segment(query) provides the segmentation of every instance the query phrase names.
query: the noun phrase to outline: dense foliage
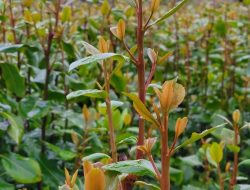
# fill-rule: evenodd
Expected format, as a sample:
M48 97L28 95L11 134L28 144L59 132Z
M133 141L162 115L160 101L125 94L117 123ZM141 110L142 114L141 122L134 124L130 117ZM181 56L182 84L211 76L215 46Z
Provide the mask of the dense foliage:
M250 130L250 1L237 2L217 1L167 1L153 0L105 1L91 0L87 1L71 0L36 1L30 0L0 0L0 164L0 190L24 189L53 190L57 189L102 190L150 189L175 190L208 190L225 189L250 190Z

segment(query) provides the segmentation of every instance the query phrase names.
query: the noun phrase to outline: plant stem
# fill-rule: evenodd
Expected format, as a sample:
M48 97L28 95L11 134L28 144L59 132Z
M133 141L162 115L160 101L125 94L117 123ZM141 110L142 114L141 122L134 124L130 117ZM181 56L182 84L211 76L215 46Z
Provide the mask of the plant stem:
M220 190L224 190L224 181L222 177L221 172L220 166L218 163L217 167L218 175L220 187Z
M55 19L56 19L54 28L52 30L51 22L49 25L49 32L47 42L47 47L43 46L44 55L45 59L45 63L46 71L45 80L43 92L43 100L48 100L48 96L49 82L50 75L52 68L51 70L50 59L51 49L52 43L54 36L55 32L56 32L59 20L59 16L60 10L61 0L58 0L56 6ZM45 142L46 134L46 128L48 117L49 116L45 116L42 120L42 124L41 131L42 129L41 136L41 142L42 140L41 147L41 151L44 155L45 151L45 146L43 142L44 140Z
M169 154L168 139L168 116L169 115L165 114L163 120L163 124L161 134L161 153L162 171L161 186L161 190L170 190L170 172L169 174L170 166L170 159L171 155Z
M104 62L103 66L105 82L105 88L107 95L105 102L106 102L107 112L108 117L109 129L110 142L112 158L114 162L117 162L117 151L115 141L115 133L113 124L112 109L110 97L110 76L107 69L107 64L108 63Z
M148 158L153 167L155 172L156 172L158 180L159 180L160 183L161 181L161 175L157 167L151 154L147 156L149 157Z
M144 47L143 43L144 39L143 20L142 4L142 0L138 0L137 11L137 41L138 57L137 62L138 82L138 94L141 101L145 104L145 99L146 101L145 95L146 97L145 86L145 72L144 53ZM144 135L145 131L144 126L144 122L143 118L140 117L139 120L139 128L138 141L137 145L143 145L144 141ZM137 149L136 158L136 159L140 159L143 158L143 154L142 151Z
M238 152L234 152L234 162L233 171L230 182L230 190L233 190L235 185L237 184L237 180L238 164ZM239 132L238 125L236 124L234 124L234 145L237 146L238 144L238 138Z
M48 40L47 49L44 50L45 61L46 67L46 71L44 87L43 92L43 100L48 100L48 93L49 79L51 70L50 67L50 50L53 37L53 33L51 31L48 37ZM41 147L41 151L44 155L45 151L45 146L43 141L45 141L46 136L46 132L47 116L46 116L42 118L41 141L42 139Z

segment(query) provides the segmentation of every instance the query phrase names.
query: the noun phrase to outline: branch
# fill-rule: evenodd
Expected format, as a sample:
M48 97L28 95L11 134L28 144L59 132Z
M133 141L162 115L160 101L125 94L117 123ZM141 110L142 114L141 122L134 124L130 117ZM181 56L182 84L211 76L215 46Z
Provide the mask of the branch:
M157 175L157 177L160 183L161 179L161 175L156 165L155 164L154 160L151 154L147 155L149 160L153 167Z
M138 62L134 55L133 55L126 44L124 40L123 39L123 44L127 52L132 60L132 62L136 65L137 65L137 61Z
M147 89L149 84L150 84L154 75L156 69L157 61L157 59L152 65L151 70L145 85L145 89Z
M152 10L150 16L148 19L146 23L143 28L144 33L148 28L148 25L152 17L154 12Z

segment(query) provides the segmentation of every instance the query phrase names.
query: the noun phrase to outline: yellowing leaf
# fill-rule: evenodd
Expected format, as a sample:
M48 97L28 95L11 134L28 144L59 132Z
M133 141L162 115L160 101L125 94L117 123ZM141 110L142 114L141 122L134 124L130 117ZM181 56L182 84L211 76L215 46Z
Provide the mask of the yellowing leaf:
M65 6L62 11L61 16L61 20L62 22L66 22L71 20L71 13L72 15L71 7L69 6Z
M189 118L185 117L183 118L178 118L176 122L175 131L176 138L177 137L179 137L184 131L187 125L188 119Z
M160 124L158 122L153 116L150 112L137 96L134 94L126 93L122 93L128 97L133 101L133 105L136 111L146 120L154 124L155 126L160 127Z
M210 153L212 160L216 162L216 163L220 163L223 158L223 150L220 144L214 142L211 146L209 150L210 150Z
M110 11L110 6L108 1L106 0L104 0L102 5L101 8L101 12L103 15L107 15Z
M151 12L155 12L159 7L160 4L160 0L152 0L151 3Z
M161 64L163 64L169 57L173 55L173 51L171 51L167 53L160 58L158 63Z
M121 19L120 19L117 26L117 37L121 40L123 40L125 36L126 27L125 22Z
M155 51L153 49L149 48L147 50L147 54L150 59L151 63L153 64L157 62L157 55Z
M24 18L25 22L30 23L34 22L33 21L32 16L30 11L26 9L24 12Z
M26 7L30 7L32 5L33 1L34 0L22 0L22 4Z
M175 83L174 88L174 95L173 100L171 105L171 109L178 107L182 102L184 100L185 94L185 89L181 84Z

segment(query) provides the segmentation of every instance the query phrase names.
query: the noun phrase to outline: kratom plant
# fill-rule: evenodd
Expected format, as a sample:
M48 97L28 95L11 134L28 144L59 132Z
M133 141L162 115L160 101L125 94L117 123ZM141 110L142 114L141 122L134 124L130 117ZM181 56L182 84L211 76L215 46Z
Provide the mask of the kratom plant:
M180 9L187 1L134 0L124 1L107 0L69 1L0 0L0 166L0 189L12 190L17 189L55 189L59 187L66 190L99 189L154 189L159 190L161 185L184 190L195 189L199 190L210 189L249 189L248 169L249 165L249 123L241 121L249 121L249 86L250 82L249 47L249 19L250 1L235 2L219 1L191 1L185 8ZM179 107L170 110L169 114L165 114L162 107L166 106L166 102L162 101L169 92L169 81L160 86L166 80L173 79L175 86L179 86L176 80L178 75L178 82L185 86L186 97ZM235 122L239 112L234 113L233 122L226 119L236 107L241 110L239 123ZM72 172L78 169L80 177L76 178L77 172L71 177L65 169L65 184L63 173L65 167ZM225 120L231 128L219 126L212 128ZM188 127L184 134L187 118L182 116L188 116ZM202 138L202 145L194 142ZM130 98L136 110L131 109ZM224 120L213 117L220 114ZM195 133L188 139L193 130L202 133ZM164 134L167 123L168 135ZM165 159L160 157L168 151ZM169 140L162 143L163 137ZM210 138L204 137L211 133ZM71 72L76 67L77 71ZM170 170L168 164L170 158Z
M233 129L233 130L225 128L221 128L221 140L220 144L214 142L210 144L206 143L203 146L204 149L206 153L207 160L211 165L211 166L216 168L218 180L218 185L220 189L221 190L228 189L232 189L232 190L237 187L237 177L239 177L238 170L239 170L238 166L244 164L243 160L239 165L239 155L241 147L240 142L240 131L247 127L249 123L247 123L242 127L240 127L241 119L241 115L239 110L235 110L232 115L232 122L226 118L221 116ZM229 151L228 155L229 154L233 153L233 160L226 160L225 169L225 173L221 168L222 163L227 157L225 154L225 149L226 147ZM208 176L209 178L210 173L209 171Z
M179 106L183 100L185 95L185 90L183 86L179 84L173 80L171 81L166 81L162 87L162 91L155 89L155 93L157 94L158 99L160 103L160 106L153 105L155 113L157 117L156 121L151 115L151 118L152 120L160 132L161 140L161 175L160 173L155 165L152 157L151 152L152 147L155 142L149 139L145 143L143 146L139 146L138 149L142 150L144 154L146 154L151 162L157 174L158 179L162 190L170 190L170 159L174 152L175 147L179 137L184 131L187 125L188 120L186 117L180 118L176 121L175 132L175 136L172 145L169 145L169 115L171 111ZM135 110L136 108L143 118L144 117L147 121L148 117L142 111L140 107L136 107L135 103Z
M193 134L191 138L185 141L182 145L176 146L180 136L184 131L187 125L188 120L187 117L179 118L177 119L175 127L175 135L172 141L172 145L169 145L170 140L169 131L169 116L171 112L181 104L185 96L185 91L184 87L176 82L176 80L171 80L164 83L161 91L155 87L155 92L157 96L161 106L152 105L156 118L155 118L150 112L136 96L132 94L126 94L133 102L134 107L139 114L146 120L154 125L159 131L161 139L161 174L157 168L151 153L152 148L156 140L151 138L145 141L144 145L138 147L148 158L151 163L161 187L162 190L168 190L171 188L170 183L170 160L173 155L175 151L182 147L194 142L202 138L213 131L217 128L224 126L222 125L205 131L200 134Z

